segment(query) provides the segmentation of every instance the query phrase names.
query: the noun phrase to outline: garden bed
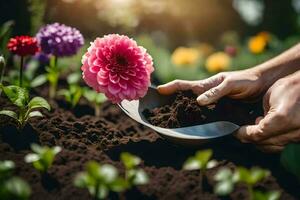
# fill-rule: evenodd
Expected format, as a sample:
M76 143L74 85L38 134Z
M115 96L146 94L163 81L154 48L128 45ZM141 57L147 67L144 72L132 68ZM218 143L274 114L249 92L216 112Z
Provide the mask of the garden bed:
M125 171L119 159L120 153L126 151L143 158L142 167L149 176L150 180L149 184L138 187L120 195L111 194L109 199L168 199L172 200L181 199L248 199L248 193L245 185L239 184L229 198L221 198L213 194L213 187L215 183L213 177L217 170L225 166L232 168L241 165L247 167L257 166L271 170L272 175L256 186L262 190L278 190L282 192L281 199L287 200L299 198L299 186L296 178L286 172L280 164L278 155L268 155L256 150L254 146L240 143L231 136L212 141L198 148L191 148L175 145L162 138L155 132L135 122L125 115L118 107L107 102L102 105L100 118L93 116L92 108L82 101L73 112L66 108L63 100L51 101L52 110L50 113L44 112L45 117L32 119L23 133L17 133L12 126L7 125L11 122L7 117L1 116L0 121L1 130L0 153L1 160L9 159L15 162L17 168L16 173L30 184L33 192L31 198L35 200L46 199L92 199L87 190L76 188L73 184L74 177L78 172L82 171L86 162L92 159L101 163L109 163L115 165L121 172ZM30 164L24 162L24 156L30 152L29 146L31 142L52 146L57 145L62 147L62 152L56 156L54 164L49 170L49 177L43 182L40 175ZM186 171L181 169L184 161L198 150L210 148L214 151L213 158L220 161L217 167L208 170L206 174L207 182L202 188L200 184L202 177L198 171ZM10 106L7 99L0 97L0 106L6 108Z

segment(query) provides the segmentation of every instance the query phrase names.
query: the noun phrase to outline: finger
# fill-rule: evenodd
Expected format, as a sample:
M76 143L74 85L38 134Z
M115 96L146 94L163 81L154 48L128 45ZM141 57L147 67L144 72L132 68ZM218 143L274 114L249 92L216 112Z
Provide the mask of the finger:
M270 145L260 145L256 146L256 147L263 152L268 153L276 153L281 152L284 148L284 146Z
M224 75L220 74L218 74L216 75L211 77L203 80L197 81L176 80L170 82L166 84L158 86L157 88L159 92L160 93L164 95L169 95L174 93L177 91L191 90L196 94L200 94L221 83L224 79Z
M197 101L199 104L200 105L208 105L215 102L221 98L226 95L230 92L230 88L226 82L225 81L223 82L217 86L210 89L204 93L200 95L197 99Z
M297 129L277 136L269 138L269 139L264 140L259 143L261 145L274 145L283 146L289 143L296 143L300 142L300 129Z
M264 118L261 116L259 117L257 117L255 121L255 123L256 125L260 123L260 121Z
M261 141L269 138L278 135L284 131L286 131L286 123L283 121L287 120L285 119L280 115L276 114L276 112L271 112L273 113L269 113L262 119L260 119L259 123L255 125L249 125L240 127L240 128L237 132L236 137L242 141L242 142L249 143L249 142L253 143L257 143Z
M164 95L169 95L175 93L176 91L180 91L187 90L191 89L196 86L197 82L198 81L193 81L179 80L175 80L173 81L172 81L163 85L158 86L157 88L159 93L163 94Z

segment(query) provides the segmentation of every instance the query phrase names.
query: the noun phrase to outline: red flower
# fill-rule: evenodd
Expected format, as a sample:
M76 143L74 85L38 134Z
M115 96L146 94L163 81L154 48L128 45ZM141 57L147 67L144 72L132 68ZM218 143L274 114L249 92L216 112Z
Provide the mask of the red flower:
M37 42L36 38L35 38L28 36L17 36L15 37L10 39L7 45L7 48L14 54L16 54L20 56L34 55L36 53L40 50Z

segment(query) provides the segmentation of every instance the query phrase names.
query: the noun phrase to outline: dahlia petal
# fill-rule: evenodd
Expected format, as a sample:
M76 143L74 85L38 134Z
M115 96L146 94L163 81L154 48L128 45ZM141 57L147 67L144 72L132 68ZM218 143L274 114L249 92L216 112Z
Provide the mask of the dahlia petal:
M108 91L112 94L116 94L121 91L121 89L118 84L109 84L108 87Z

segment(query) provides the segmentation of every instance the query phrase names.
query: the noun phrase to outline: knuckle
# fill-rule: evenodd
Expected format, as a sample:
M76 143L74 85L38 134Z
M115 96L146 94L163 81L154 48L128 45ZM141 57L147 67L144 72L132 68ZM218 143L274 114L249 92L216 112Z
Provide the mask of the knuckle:
M277 122L280 123L285 124L289 124L291 121L290 116L289 118L288 111L286 110L282 109L278 111L277 112L275 116Z

